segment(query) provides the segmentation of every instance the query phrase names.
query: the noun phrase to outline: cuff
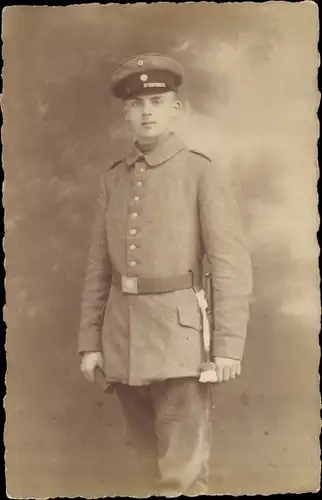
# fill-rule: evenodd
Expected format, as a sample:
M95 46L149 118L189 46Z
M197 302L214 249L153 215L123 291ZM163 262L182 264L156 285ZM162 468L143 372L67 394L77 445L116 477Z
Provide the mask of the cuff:
M86 352L100 352L102 351L101 340L101 334L100 332L95 330L96 331L87 331L85 332L81 331L79 335L78 344L78 348L77 350L79 354Z
M232 359L241 360L243 356L244 347L245 343L245 339L235 336L230 336L218 335L215 333L214 335L212 353L212 357L217 357L228 358Z

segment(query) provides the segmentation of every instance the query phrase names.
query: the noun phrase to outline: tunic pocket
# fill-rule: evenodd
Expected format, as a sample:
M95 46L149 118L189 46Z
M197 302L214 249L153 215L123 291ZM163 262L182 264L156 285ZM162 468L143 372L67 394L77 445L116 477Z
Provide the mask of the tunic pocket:
M183 326L192 328L198 331L201 331L202 325L201 313L199 309L188 305L182 305L182 304L176 307L178 316L179 323Z

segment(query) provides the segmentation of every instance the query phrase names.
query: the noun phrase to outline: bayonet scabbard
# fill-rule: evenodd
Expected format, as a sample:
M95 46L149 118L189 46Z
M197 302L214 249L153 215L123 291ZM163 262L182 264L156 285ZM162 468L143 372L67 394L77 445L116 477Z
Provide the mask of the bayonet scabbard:
M214 326L214 313L213 286L213 282L212 275L210 272L206 272L204 276L205 288L205 292L207 303L207 313L209 325L210 335L210 354L212 351L212 341Z

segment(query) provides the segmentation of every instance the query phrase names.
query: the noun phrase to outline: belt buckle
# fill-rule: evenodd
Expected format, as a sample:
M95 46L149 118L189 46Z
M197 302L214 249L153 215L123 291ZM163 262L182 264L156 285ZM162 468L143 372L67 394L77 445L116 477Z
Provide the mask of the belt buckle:
M138 294L138 278L136 277L121 276L121 287L123 292L125 293L134 294Z

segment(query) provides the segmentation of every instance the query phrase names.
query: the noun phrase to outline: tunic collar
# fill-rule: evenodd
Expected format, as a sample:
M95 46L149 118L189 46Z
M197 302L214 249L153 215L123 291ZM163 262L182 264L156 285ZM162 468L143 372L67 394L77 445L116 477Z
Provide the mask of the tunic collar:
M130 153L126 159L125 162L127 166L133 165L138 159L143 157L145 161L149 166L153 167L164 163L168 160L176 155L180 152L186 147L182 140L173 133L170 133L165 137L160 140L153 149L145 153L140 150L137 143L134 144Z

